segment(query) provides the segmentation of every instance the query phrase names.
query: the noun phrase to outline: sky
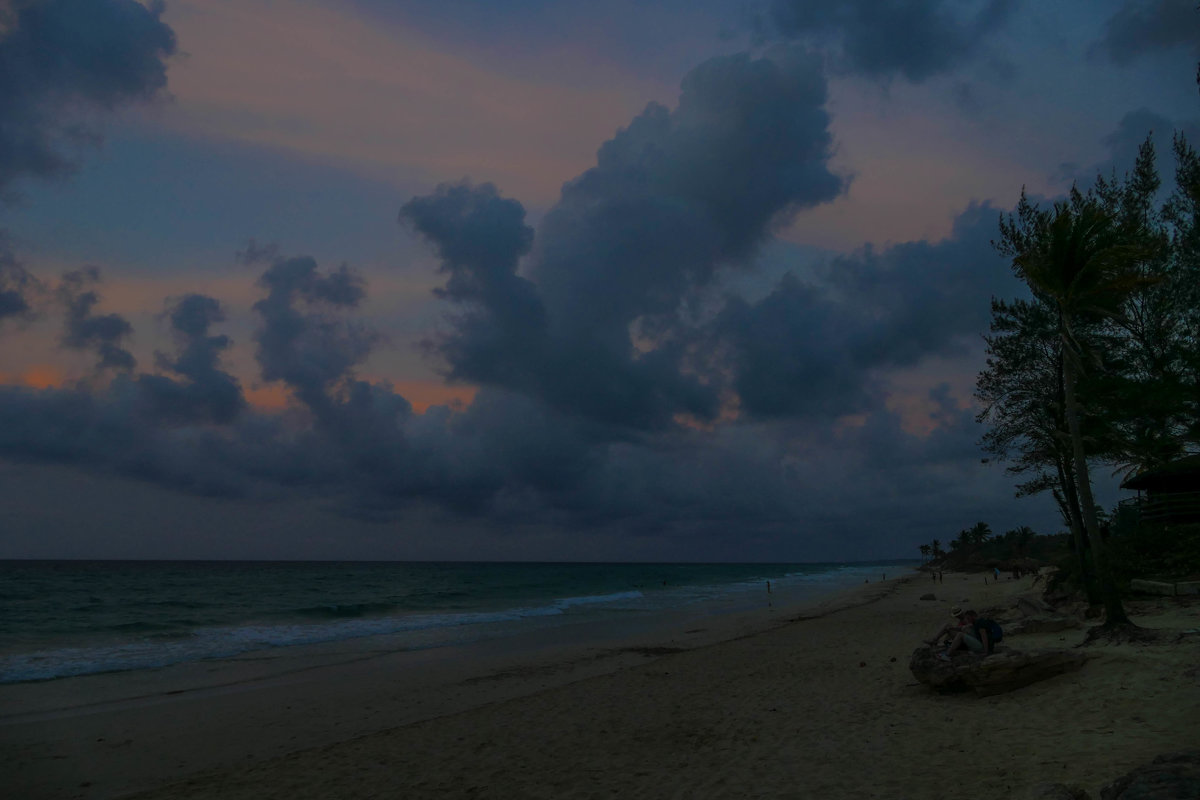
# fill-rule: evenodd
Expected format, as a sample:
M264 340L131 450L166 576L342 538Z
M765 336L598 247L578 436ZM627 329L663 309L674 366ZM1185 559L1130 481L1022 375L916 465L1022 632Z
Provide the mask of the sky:
M0 0L0 558L139 558L712 561L835 561L917 557L919 546L985 520L997 533L1025 524L1047 534L1063 528L1049 495L1017 499L1004 464L984 459L974 391L992 297L1017 298L1023 290L990 242L1023 189L1043 202L1129 166L1140 142L1152 135L1166 176L1175 131L1200 141L1200 14L1188 0L617 0L599 5L578 0ZM1121 497L1104 466L1094 470L1101 501Z

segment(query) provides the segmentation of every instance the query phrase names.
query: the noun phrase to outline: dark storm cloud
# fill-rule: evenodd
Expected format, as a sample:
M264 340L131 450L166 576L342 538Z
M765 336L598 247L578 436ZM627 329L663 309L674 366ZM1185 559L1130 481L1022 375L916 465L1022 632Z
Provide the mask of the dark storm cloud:
M974 422L946 393L930 397L935 433L915 437L884 407L885 373L959 350L965 338L985 330L989 296L1007 270L988 246L998 214L985 206L967 209L946 241L868 249L786 278L762 301L722 295L730 271L751 269L759 248L797 213L839 197L847 183L828 169L832 149L823 72L816 56L785 47L760 60L742 55L712 59L688 74L674 110L652 103L599 149L595 166L566 184L534 236L521 205L490 185L450 184L404 205L400 218L435 248L446 283L438 292L450 312L446 331L427 345L451 379L482 386L466 408L434 407L420 414L388 384L362 381L356 373L380 338L354 319L366 300L365 282L347 265L331 269L251 240L238 256L242 264L263 264L254 340L262 381L284 386L295 401L282 414L255 409L221 363L232 342L219 333L225 314L213 298L188 294L166 311L177 348L156 358L157 371L55 389L0 388L0 453L9 458L80 466L200 494L318 498L350 517L391 520L409 510L434 508L502 527L529 523L661 537L709 536L729 543L730 558L741 542L801 535L829 535L850 525L844 509L883 509L888 499L923 519L941 469L954 474L976 459ZM61 291L70 346L94 350L113 367L131 330L123 318L95 313L94 271L66 278ZM838 419L870 410L862 428L840 429ZM739 408L737 420L716 420Z
M1107 178L1122 176L1134 167L1141 146L1149 137L1155 149L1160 175L1169 176L1174 169L1172 144L1175 134L1181 134L1195 147L1200 141L1200 121L1175 121L1145 108L1125 113L1113 131L1100 139L1110 154L1101 161L1086 168L1074 163L1061 164L1053 179L1079 184L1080 188L1092 187L1098 175ZM1171 185L1169 180L1163 184Z
M156 365L163 374L117 374L109 383L91 381L68 387L39 390L13 386L0 386L0 452L12 459L66 464L118 474L193 493L222 496L269 493L292 487L311 487L317 494L346 493L369 456L365 446L386 447L398 428L394 419L381 437L370 426L389 413L407 415L411 408L402 397L351 382L348 371L362 352L351 327L328 315L329 308L354 308L365 294L359 281L345 266L323 275L309 257L277 260L261 277L268 294L256 307L263 316L259 353L267 379L286 381L318 420L326 423L340 411L359 421L357 441L340 429L333 436L287 417L251 412L236 380L222 368L221 359L232 342L211 330L226 317L217 300L195 293L172 301L165 314L177 344L175 355L158 354ZM90 268L66 274L57 290L66 321L64 345L97 352L103 365L131 371L135 362L120 345L133 331L128 322L117 314L96 315L98 270Z
M4 232L0 230L0 325L9 320L28 319L34 315L33 296L43 291L40 282L24 268L9 248Z
M692 374L685 334L689 300L710 287L719 268L739 266L780 225L798 211L831 200L843 191L845 182L827 169L831 148L825 81L816 58L793 48L756 60L744 54L706 61L685 77L678 106L673 111L654 103L599 149L596 166L564 185L560 201L546 214L529 257L528 279L516 274L517 261L530 245L520 204L499 198L492 187L448 186L406 205L401 215L436 246L450 277L443 296L469 307L436 347L454 378L506 388L538 397L556 409L605 424L647 429L662 428L679 412L710 420L719 410L717 391Z
M166 86L166 58L176 51L173 31L160 20L164 7L160 1L144 6L133 0L0 0L0 131L0 190L24 175L47 178L64 175L75 169L74 151L97 140L98 135L83 115L94 110L109 111L126 102L150 99Z
M448 275L447 283L436 292L461 310L455 321L456 332L434 343L449 365L448 378L495 385L530 384L532 363L544 356L546 313L532 283L516 274L518 260L528 252L533 240L533 230L524 224L524 208L515 200L501 198L491 183L476 187L461 184L440 186L434 194L413 199L402 208L401 217L436 248L441 261L440 271Z
M783 37L804 39L819 43L832 41L840 44L842 66L849 71L876 78L889 78L899 74L914 84L951 71L977 56L981 43L1004 24L1018 4L1016 0L991 0L964 11L961 3L944 0L772 0L769 14L771 22Z
M732 297L711 328L715 348L727 344L728 364L744 413L765 417L814 416L830 418L871 409L881 398L872 378L877 371L912 366L929 356L962 353L965 343L988 327L988 299L995 293L1004 293L1012 283L1006 263L991 248L1000 212L986 205L973 205L956 219L951 235L937 244L923 241L898 244L879 251L869 246L854 255L834 259L822 279L806 282L787 274L770 294L754 304Z
M225 320L225 314L218 301L203 295L191 294L175 301L167 313L179 351L175 357L157 353L156 364L160 369L178 375L182 381L164 375L142 374L137 379L138 389L148 413L178 422L209 422L221 424L230 422L246 406L240 387L235 377L220 369L221 354L231 346L231 339L226 335L209 336L210 326Z
M1145 55L1152 55L1174 48L1187 48L1195 52L1200 51L1200 11L1192 0L1126 0L1106 23L1104 35L1094 48L1118 64L1127 64Z
M61 341L64 346L79 350L93 350L99 358L97 369L133 370L137 362L130 352L120 346L133 332L131 324L119 314L95 314L93 309L99 302L99 295L92 287L100 281L100 271L93 266L63 274L57 291L58 297L65 308L65 328Z
M334 393L356 365L366 358L377 338L374 334L339 315L337 311L354 309L366 295L362 279L345 265L327 274L321 274L314 259L306 256L276 259L260 278L259 284L268 290L268 295L253 306L264 322L256 336L258 347L256 354L264 380L285 382L320 421L329 421L335 405Z

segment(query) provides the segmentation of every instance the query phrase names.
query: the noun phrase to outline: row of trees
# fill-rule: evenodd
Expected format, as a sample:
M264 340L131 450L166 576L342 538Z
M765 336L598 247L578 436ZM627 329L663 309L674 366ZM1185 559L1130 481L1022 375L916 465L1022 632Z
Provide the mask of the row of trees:
M1104 603L1108 626L1127 622L1105 554L1105 536L1092 492L1090 465L1104 465L1124 475L1160 466L1200 447L1200 158L1180 135L1174 140L1175 186L1164 199L1152 141L1143 143L1134 170L1123 177L1100 178L1087 192L1073 189L1067 199L1042 207L1022 193L1016 212L1001 219L997 250L1011 259L1014 272L1029 287L1031 299L993 300L987 366L978 376L976 394L983 407L978 419L990 426L981 443L986 451L1010 462L1009 471L1021 476L1017 495L1051 492L1070 530L1089 599Z
M980 521L970 528L961 530L956 538L949 540L950 553L973 550L989 542L997 542L1003 544L1005 552L1012 557L1022 557L1026 555L1029 544L1037 534L1027 526L1007 531L1000 537L995 536L987 523ZM926 559L938 559L948 554L942 548L940 539L935 539L929 544L919 545L919 550Z

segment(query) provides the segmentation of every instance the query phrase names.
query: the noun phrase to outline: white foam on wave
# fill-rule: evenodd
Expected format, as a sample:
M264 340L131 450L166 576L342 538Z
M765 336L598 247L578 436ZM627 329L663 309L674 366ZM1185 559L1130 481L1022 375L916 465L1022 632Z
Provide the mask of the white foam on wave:
M626 591L608 594L561 598L545 605L516 607L489 611L411 614L310 623L256 624L198 629L185 638L167 640L147 638L108 645L62 648L0 656L0 683L44 680L105 672L164 667L181 662L230 657L253 650L322 643L375 636L516 623L520 620L564 615L579 606L614 605L643 598L641 591Z
M643 599L644 595L640 590L625 591L601 595L580 596L564 598L557 601L554 607L564 610L575 606L618 603L622 601Z

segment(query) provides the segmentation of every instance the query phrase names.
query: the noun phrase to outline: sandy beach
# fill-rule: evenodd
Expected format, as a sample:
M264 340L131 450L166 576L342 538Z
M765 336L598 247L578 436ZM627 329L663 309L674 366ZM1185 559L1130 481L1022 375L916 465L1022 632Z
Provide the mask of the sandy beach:
M403 654L341 644L135 673L116 673L0 687L0 773L6 798L448 798L756 797L1017 798L1039 781L1075 782L1097 796L1100 786L1156 755L1200 743L1200 636L1182 633L1200 627L1200 603L1163 599L1130 602L1135 623L1181 633L1164 644L1091 646L1084 669L991 698L966 694L938 695L914 680L908 657L957 604L988 610L1031 590L1030 579L985 584L983 575L946 574L942 585L917 576L874 582L810 608L783 607L705 618L683 618L629 640L564 635L514 648L511 642ZM1085 637L1083 629L1008 638L1014 649L1075 646Z

